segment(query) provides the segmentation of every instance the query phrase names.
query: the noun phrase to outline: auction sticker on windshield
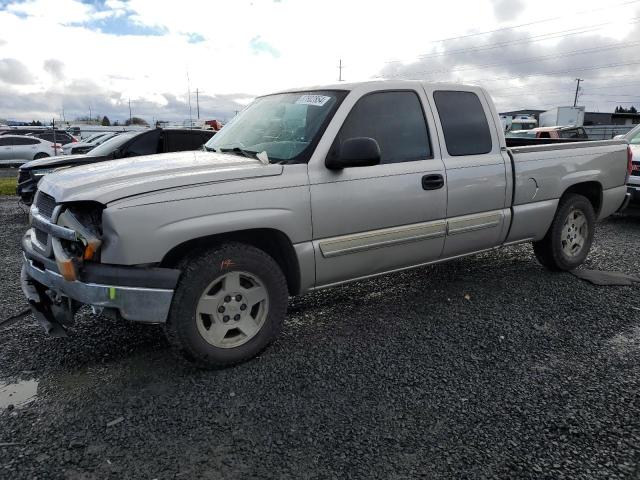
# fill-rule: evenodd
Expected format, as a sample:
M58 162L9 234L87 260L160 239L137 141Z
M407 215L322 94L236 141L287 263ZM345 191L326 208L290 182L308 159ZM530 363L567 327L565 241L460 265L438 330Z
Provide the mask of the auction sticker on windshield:
M326 104L331 98L330 96L317 95L313 95L307 94L308 95L303 95L295 102L296 104L305 105L322 106Z

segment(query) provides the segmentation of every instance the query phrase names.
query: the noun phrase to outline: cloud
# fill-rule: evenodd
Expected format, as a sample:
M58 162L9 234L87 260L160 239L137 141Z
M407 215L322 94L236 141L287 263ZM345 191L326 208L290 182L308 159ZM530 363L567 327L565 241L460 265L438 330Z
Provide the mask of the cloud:
M492 0L495 18L501 22L513 20L517 18L523 11L526 4L523 0Z
M584 79L584 87L580 102L588 108L614 109L614 99L636 101L640 105L640 95L634 96L637 87L617 89L617 85L631 82L640 75L640 61L635 54L636 47L640 45L640 26L636 25L622 40L614 41L596 32L562 36L552 44L538 42L538 36L516 30L506 30L479 37L461 38L436 45L414 61L406 63L394 62L387 65L381 70L380 77L394 79L413 79L434 82L449 82L479 84L485 87L497 102L499 109L508 110L525 107L545 109L564 104L572 104L575 90L575 77L579 76Z
M253 53L257 55L264 53L268 54L275 58L280 57L280 52L266 41L262 40L259 35L250 40L249 45Z
M33 83L34 78L25 65L17 59L11 58L6 58L4 59L0 59L0 80L1 80L9 84L23 85Z
M111 121L117 120L123 121L129 118L129 98L120 92L102 88L88 79L82 79L70 82L63 91L36 92L29 95L18 95L15 90L0 89L0 117L19 120L39 119L48 121L52 118L59 119L64 114L64 118L68 121L87 116L91 110L93 117L107 115ZM146 119L150 124L156 120L181 121L189 117L188 99L169 92L156 95L153 101L145 98L131 98L132 115ZM212 95L200 94L199 99L201 119L217 119L226 121L233 117L236 111L241 110L245 106L234 99L250 97L245 93L234 93L226 95ZM195 93L191 100L192 116L195 120L197 114Z
M64 71L64 64L62 61L55 59L47 59L44 63L44 70L52 76L56 80L61 80L65 78Z
M395 0L392 8L383 2L331 0L299 2L236 0L163 2L155 0L0 0L0 58L18 58L22 66L2 70L15 84L0 79L0 116L31 118L42 111L47 119L64 108L68 118L88 114L88 109L119 118L128 118L128 99L145 115L177 120L187 118L187 71L192 92L199 88L203 116L233 111L252 96L293 87L336 83L339 58L344 66L343 77L348 81L368 80L379 75L482 84L493 94L501 108L533 107L572 101L576 75L585 79L582 100L605 111L611 101L640 99L636 89L618 87L617 75L635 75L640 69L627 65L581 71L576 69L631 62L640 44L612 50L596 50L583 54L555 56L569 51L640 41L630 22L638 15L638 4L606 5L596 0L571 0L554 4L553 13L521 0L481 0L458 2L416 2L412 0ZM511 18L520 11L519 20L508 24L532 22L521 28L479 35L473 33L507 27L496 19ZM539 37L547 32L584 29L584 32L560 34L543 41ZM11 97L27 97L30 101L13 110ZM317 20L319 11L340 11L330 19ZM466 35L475 36L442 42L437 39ZM592 32L590 26L605 23L610 26ZM34 31L42 41L25 41ZM47 62L54 59L64 63L60 68ZM400 56L404 63L385 63ZM423 28L428 17L430 28Z
M186 38L187 36L187 41L190 43L197 43L205 41L205 37L202 35L198 33L185 33Z

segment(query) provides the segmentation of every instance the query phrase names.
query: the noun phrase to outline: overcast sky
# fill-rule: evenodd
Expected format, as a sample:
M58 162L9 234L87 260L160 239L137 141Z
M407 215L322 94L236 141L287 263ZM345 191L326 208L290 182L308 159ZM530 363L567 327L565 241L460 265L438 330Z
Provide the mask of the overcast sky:
M21 120L61 118L63 109L67 120L90 113L110 116L111 120L128 118L130 98L133 114L152 119L182 120L189 117L187 88L192 90L192 110L196 117L195 90L200 90L201 118L227 118L257 95L290 87L337 82L339 58L344 63L343 78L349 82L387 77L481 84L490 90L500 111L522 108L546 108L573 103L576 76L584 79L579 103L594 111L611 111L618 105L640 104L640 1L536 0L379 1L329 0L182 0L178 1L126 0L81 1L77 0L0 0L0 118Z

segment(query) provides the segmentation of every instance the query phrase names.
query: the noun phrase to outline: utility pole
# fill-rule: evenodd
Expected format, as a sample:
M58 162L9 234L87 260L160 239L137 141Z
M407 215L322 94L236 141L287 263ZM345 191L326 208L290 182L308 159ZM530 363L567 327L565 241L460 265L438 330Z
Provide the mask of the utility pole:
M343 81L342 76L342 72L343 68L341 59L339 59L339 63L338 67L339 71L339 77L338 81L340 82Z
M579 78L575 78L576 82L577 82L573 106L576 107L577 103L578 96L579 92L580 84L581 81L584 81L584 79Z
M89 105L89 119L90 123L92 119L92 114L91 105Z
M132 123L132 119L131 104L130 97L128 101L129 111L129 118L130 126Z
M57 156L58 145L56 139L56 135L55 118L53 118L51 123L52 123L53 136L54 150L54 155Z
M196 95L197 111L197 119L200 119L199 102L199 90L197 87L196 91Z

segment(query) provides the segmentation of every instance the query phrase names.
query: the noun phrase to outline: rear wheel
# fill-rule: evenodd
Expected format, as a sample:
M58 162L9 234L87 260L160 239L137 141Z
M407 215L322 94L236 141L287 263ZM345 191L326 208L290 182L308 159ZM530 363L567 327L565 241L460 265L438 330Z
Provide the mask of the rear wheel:
M49 155L45 153L41 152L39 153L38 153L34 156L34 160L36 160L49 157Z
M182 275L175 292L166 328L167 336L174 349L190 362L206 368L232 365L254 357L273 341L281 329L288 301L288 292L285 277L275 260L264 252L254 247L238 243L228 243L185 260L182 265Z
M596 217L592 204L586 197L578 194L567 194L561 200L552 223L546 235L541 241L533 242L534 253L541 264L551 270L558 271L565 271L574 269L584 262L589 252L594 237Z

